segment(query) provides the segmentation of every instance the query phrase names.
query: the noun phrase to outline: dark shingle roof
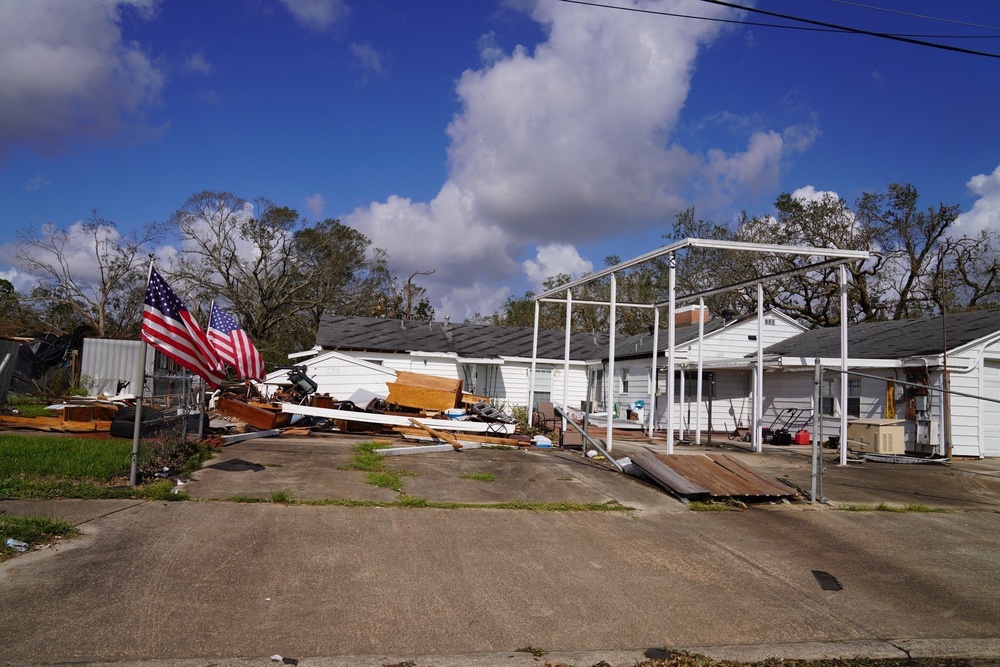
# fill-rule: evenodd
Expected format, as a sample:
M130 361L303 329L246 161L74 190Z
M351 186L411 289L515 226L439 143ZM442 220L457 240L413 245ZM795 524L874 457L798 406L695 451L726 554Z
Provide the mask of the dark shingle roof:
M915 319L855 324L848 328L848 353L851 358L866 359L895 359L917 356L935 355L943 353L942 321L940 316ZM808 331L771 346L765 350L765 354L791 357L838 357L840 353L840 327L827 327ZM984 310L945 315L948 350L956 349L1000 330L1000 310Z
M532 328L505 327L464 323L450 324L435 322L326 315L321 319L315 343L324 349L395 353L420 352L455 353L464 358L532 357ZM606 338L597 337L597 345L593 335L585 333L574 333L571 337L571 360L588 360L600 358L602 346L606 350ZM540 330L538 338L538 358L563 359L565 332L557 330Z

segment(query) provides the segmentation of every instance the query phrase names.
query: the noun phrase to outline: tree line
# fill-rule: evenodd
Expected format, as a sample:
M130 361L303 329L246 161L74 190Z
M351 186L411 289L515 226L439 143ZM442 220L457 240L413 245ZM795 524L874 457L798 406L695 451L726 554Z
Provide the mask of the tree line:
M678 214L664 240L669 243L687 238L695 238L868 251L870 260L849 265L848 322L898 320L941 313L1000 307L1000 238L996 230L983 230L972 235L951 233L959 212L958 206L941 204L922 209L915 186L893 183L884 192L864 193L852 204L828 193L814 199L801 199L786 193L776 198L774 215L741 215L734 225L722 224L697 217L693 207ZM763 282L764 308L777 310L809 326L833 326L841 322L838 268L798 272L809 259L799 256L690 248L677 254L676 291L678 298L720 286L721 275L728 285L754 281L759 277L780 273L784 277ZM666 302L669 297L667 258L661 258L616 274L617 301L637 303ZM512 326L533 326L535 293L530 292L509 298L495 314L476 317L480 322ZM728 308L738 313L755 312L757 305L756 285L705 298L706 307L715 315ZM607 307L573 307L572 328L578 331L607 331ZM620 308L615 315L620 333L643 333L654 321L649 309ZM573 300L607 301L611 295L608 277L574 288ZM540 327L562 329L565 325L565 309L561 304L543 303L540 307ZM562 274L547 278L543 291L568 283L571 276ZM613 266L621 260L613 255L605 259L606 266Z
M417 272L402 281L390 266L388 254L364 235L332 218L309 224L297 211L262 198L249 201L228 192L203 191L190 196L166 222L153 222L127 233L120 233L116 224L97 215L71 228L48 226L19 230L15 261L20 268L39 280L27 293L18 293L10 282L0 280L0 317L5 335L29 335L44 331L69 331L87 325L97 337L138 338L150 256L160 250L157 267L200 322L205 322L213 298L236 317L269 363L286 363L288 352L313 347L320 317L325 311L350 316L420 319L432 319L434 311L415 277L430 272ZM176 241L180 251L162 256L165 241Z

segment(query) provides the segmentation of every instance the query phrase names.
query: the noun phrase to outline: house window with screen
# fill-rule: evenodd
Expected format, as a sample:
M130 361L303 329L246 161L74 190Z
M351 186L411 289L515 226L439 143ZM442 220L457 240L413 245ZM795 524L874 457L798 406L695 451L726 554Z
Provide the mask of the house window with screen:
M861 392L861 378L848 379L848 388L847 411L848 416L860 418Z
M821 389L821 413L824 415L831 416L835 415L835 388L834 390L835 384L833 380L824 380Z

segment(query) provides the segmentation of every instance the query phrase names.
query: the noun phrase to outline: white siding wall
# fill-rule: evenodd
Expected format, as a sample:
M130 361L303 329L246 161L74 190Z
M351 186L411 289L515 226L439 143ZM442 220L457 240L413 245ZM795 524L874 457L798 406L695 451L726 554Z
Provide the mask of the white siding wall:
M510 405L526 406L528 401L530 362L507 360L500 368L503 386L506 392L504 399ZM586 396L587 382L587 371L585 366L578 364L571 364L569 371L569 405L579 407ZM551 369L551 387L550 391L553 402L562 403L563 383L563 366L561 361L549 363L539 361L536 366L540 369L545 368Z
M347 400L357 389L364 389L383 396L387 394L386 381L393 381L395 374L391 369L378 366L356 359L347 354L329 352L321 354L296 365L304 365L308 376L318 383L317 393L328 394L336 400ZM268 374L267 383L281 383L287 381L287 370L279 370ZM274 385L267 387L271 392L275 389Z
M996 428L989 424L996 413L996 406L976 399L952 395L950 399L952 454L958 456L980 456L980 445L985 445ZM1000 360L1000 349L995 345L988 348L981 346L965 351L960 354L949 355L948 362L950 369L950 389L974 395L989 396L991 382L987 379L992 369L983 367L993 365L988 363L989 356ZM957 372L953 369L971 368L970 372ZM935 410L935 419L940 419Z
M712 406L712 428L716 431L732 431L738 421L745 426L751 423L751 401L747 392L750 386L748 371L716 370L716 397ZM749 338L757 336L757 321L753 320L736 324L705 336L703 359L740 359L757 352L757 341ZM618 402L623 405L641 399L648 405L651 358L616 360L616 374L615 395ZM708 402L680 405L679 394L673 407L675 428L679 428L682 423L693 430L697 422L697 410L702 412L702 429L708 429ZM767 347L802 332L802 328L779 317L774 317L774 324L763 325L763 347ZM692 375L697 371L698 341L677 346L675 361L678 370L690 371ZM657 395L656 400L656 428L666 428L667 395ZM628 393L621 392L621 367L628 367L630 371ZM657 359L661 369L668 363L664 354ZM695 395L695 386L685 388L685 394ZM680 383L678 378L675 382L675 392L680 392ZM706 378L704 392L709 392ZM705 368L706 374L713 370Z

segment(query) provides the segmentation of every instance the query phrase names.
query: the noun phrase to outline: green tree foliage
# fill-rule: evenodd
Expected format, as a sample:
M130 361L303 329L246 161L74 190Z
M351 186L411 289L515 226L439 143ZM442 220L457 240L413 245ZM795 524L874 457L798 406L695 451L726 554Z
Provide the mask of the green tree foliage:
M990 229L969 237L948 234L960 209L942 204L924 209L920 206L918 190L912 185L893 183L884 192L864 193L853 206L831 194L807 201L785 193L776 198L774 215L742 216L731 226L696 218L694 208L678 214L666 242L694 238L735 241L767 245L805 246L868 251L869 260L847 265L849 297L848 322L909 318L949 310L1000 307L1000 235ZM727 308L744 314L757 308L756 280L762 276L776 276L763 283L765 308L778 310L810 326L831 326L841 321L839 271L836 267L803 269L817 259L804 256L690 247L677 252L676 291L679 298L724 286L746 283L745 287L705 297L706 305L716 315ZM669 258L662 257L617 274L617 302L662 303L668 299ZM489 321L530 327L533 321L533 295L530 291L520 298L511 297ZM607 331L608 308L574 306L573 329L579 331ZM620 307L616 316L618 333L642 333L652 321L651 311ZM574 300L609 301L611 280L606 277L573 289ZM546 310L552 304L542 304L541 322L562 329L564 309ZM610 267L620 260L613 255L604 261ZM551 287L563 283L553 279Z
M198 309L205 310L213 298L233 313L269 362L284 363L288 352L313 346L320 318L324 312L355 316L399 317L402 311L412 316L432 316L433 311L411 276L403 292L398 289L384 250L372 248L369 238L331 218L312 225L305 224L295 209L279 206L263 198L249 202L231 193L204 191L191 196L170 220L185 250L168 274Z

